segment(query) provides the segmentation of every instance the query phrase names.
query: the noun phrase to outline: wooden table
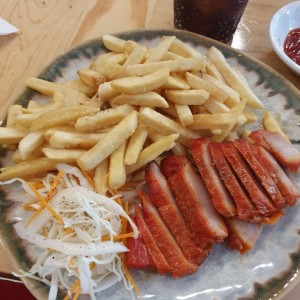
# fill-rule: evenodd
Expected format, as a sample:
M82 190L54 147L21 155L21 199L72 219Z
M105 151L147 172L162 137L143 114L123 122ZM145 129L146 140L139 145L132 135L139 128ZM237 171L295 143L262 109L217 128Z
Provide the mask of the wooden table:
M24 87L23 83L26 77L36 75L58 55L85 41L102 35L106 33L112 33L141 28L153 29L160 28L173 28L173 15L172 0L80 0L26 0L22 1L14 0L0 0L1 17L8 21L20 29L19 33L7 36L0 36L0 80L1 94L0 101L1 113L0 117L4 115L8 107L22 91ZM272 15L282 6L290 2L289 0L250 0L243 17L233 39L232 46L262 61L272 67L292 82L296 87L300 89L300 79L291 72L272 50L268 35L268 28ZM3 253L0 257L0 271L10 272L11 268L6 256ZM299 299L300 286L284 298L290 300Z

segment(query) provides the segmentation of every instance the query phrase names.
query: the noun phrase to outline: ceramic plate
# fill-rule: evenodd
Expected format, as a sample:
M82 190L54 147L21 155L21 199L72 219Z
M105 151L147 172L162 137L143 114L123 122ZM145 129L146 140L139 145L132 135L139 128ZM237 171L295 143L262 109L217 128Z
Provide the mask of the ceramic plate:
M215 246L212 252L197 273L185 278L175 280L169 277L162 277L153 272L136 271L132 273L142 293L142 298L164 299L268 299L280 297L299 280L300 252L300 205L286 209L286 215L274 226L264 226L263 231L253 250L246 254L242 255L235 251L229 250L224 244ZM278 121L296 146L300 147L300 92L280 75L258 61L232 49L228 46L194 34L182 31L175 31L163 30L161 31L136 31L117 34L124 39L131 39L149 46L157 44L160 37L164 35L175 35L180 39L198 49L201 53L205 53L206 49L213 45L218 47L228 59L230 64L245 75L251 87L269 110L273 111ZM5 187L1 192L0 213L0 224L3 240L10 253L17 268L28 269L32 263L32 250L17 237L12 228L12 224L23 216L16 201L21 195L14 186ZM51 81L62 82L73 79L78 69L88 66L90 61L105 51L101 38L87 42L59 57L41 73L40 77ZM111 299L131 299L121 283L99 295L98 298ZM39 282L26 279L25 283L32 293L39 299L43 299L47 297L48 288ZM26 106L29 99L42 99L40 95L27 89L16 102ZM9 164L9 154L2 149L2 164ZM300 175L294 176L293 179L300 189Z

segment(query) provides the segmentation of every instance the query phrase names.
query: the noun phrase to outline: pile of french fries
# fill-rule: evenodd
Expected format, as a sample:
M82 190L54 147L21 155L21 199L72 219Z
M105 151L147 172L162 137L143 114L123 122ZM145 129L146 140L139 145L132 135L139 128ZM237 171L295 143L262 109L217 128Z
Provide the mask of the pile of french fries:
M262 109L264 106L250 88L244 77L230 66L220 51L212 46L204 56L189 45L172 36L163 36L155 48L148 48L133 41L126 41L110 35L104 35L103 40L108 52L99 56L87 68L78 70L78 79L60 84L36 78L28 78L25 85L49 97L49 104L43 105L31 100L26 108L19 105L13 105L9 108L6 127L0 127L0 143L13 151L12 160L16 165L1 168L0 181L16 177L29 177L55 169L58 162L75 164L94 178L97 192L105 194L108 189L118 189L124 185L128 176L142 170L147 163L157 158L166 151L171 150L176 154L186 155L189 145L189 140L203 135L210 136L213 141L236 138L242 125L257 121L256 115L250 109ZM276 121L270 114L266 114L267 124L278 127Z

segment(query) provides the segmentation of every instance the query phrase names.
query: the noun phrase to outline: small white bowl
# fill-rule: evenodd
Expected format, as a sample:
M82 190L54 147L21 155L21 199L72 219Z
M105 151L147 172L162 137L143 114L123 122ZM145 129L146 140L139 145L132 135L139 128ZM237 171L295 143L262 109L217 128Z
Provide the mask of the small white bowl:
M300 75L300 66L298 65L285 54L284 49L284 42L290 30L300 28L300 1L296 1L288 4L277 11L272 18L269 28L269 35L273 48L276 53L286 65L290 68L298 75Z

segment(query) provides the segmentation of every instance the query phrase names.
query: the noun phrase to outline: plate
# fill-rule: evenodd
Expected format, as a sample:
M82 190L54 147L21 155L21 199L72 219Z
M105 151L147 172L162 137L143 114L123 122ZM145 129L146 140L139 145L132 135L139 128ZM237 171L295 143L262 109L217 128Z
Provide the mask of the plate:
M159 276L156 272L136 271L132 273L142 293L142 298L164 299L269 299L281 297L300 281L298 273L300 266L300 205L286 209L286 215L274 226L265 225L259 241L249 253L242 255L235 251L229 250L224 244L215 246L211 253L197 273L185 278L175 280L166 276ZM244 74L251 87L263 102L268 110L272 111L296 147L300 148L300 93L294 86L269 67L254 59L225 45L207 38L188 32L176 30L146 30L128 32L117 34L120 38L133 40L148 46L154 46L162 35L174 35L198 49L203 54L207 48L214 45L222 51L231 65ZM11 224L25 217L19 208L17 200L21 195L14 185L3 187L0 197L0 224L3 242L11 254L15 268L30 269L33 250L16 236ZM40 78L58 82L62 82L73 79L78 69L88 66L91 60L105 51L101 38L83 44L59 57L40 74ZM47 299L48 288L43 284L30 279L24 279L24 283L37 299ZM131 299L121 283L97 296L107 299ZM30 90L26 90L16 101L26 107L29 98L44 101L41 96ZM1 161L4 165L9 163L9 153L1 149ZM300 189L300 174L291 176ZM262 116L257 111L259 119ZM59 296L63 298L63 293Z

